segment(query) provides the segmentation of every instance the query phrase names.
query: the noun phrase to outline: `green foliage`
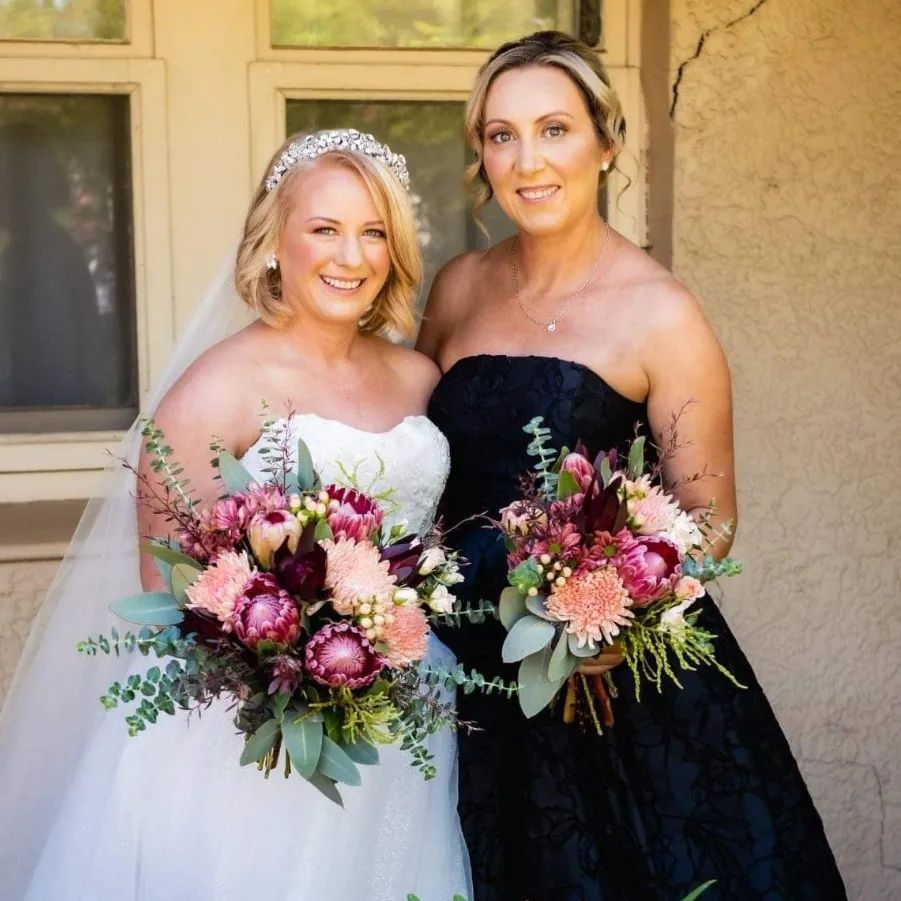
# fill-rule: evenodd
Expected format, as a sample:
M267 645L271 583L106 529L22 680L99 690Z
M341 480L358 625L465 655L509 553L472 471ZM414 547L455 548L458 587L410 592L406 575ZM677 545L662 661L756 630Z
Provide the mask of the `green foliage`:
M742 564L738 561L728 557L718 560L710 555L706 555L699 561L691 557L686 557L683 563L683 575L696 578L703 583L709 582L721 577L731 577L742 573Z
M541 489L546 497L553 497L557 489L559 474L554 471L554 464L557 458L557 452L547 445L552 431L543 425L544 419L541 415L532 419L522 430L533 438L527 447L527 454L538 458L538 462L534 464L533 468L537 475Z
M254 477L248 471L234 456L227 452L222 452L219 457L219 476L229 494L233 494L244 491L251 482L255 481Z
M303 708L290 708L282 723L282 730L286 750L295 769L305 778L310 778L316 770L319 763L324 741L322 716L312 716L308 710Z
M174 625L179 623L184 619L184 615L178 605L176 597L166 592L147 592L117 599L110 604L110 609L124 620L141 625Z
M515 587L509 586L502 591L499 601L499 617L504 628L509 631L516 622L527 614L526 596Z
M512 570L508 575L508 580L511 585L523 595L527 595L530 588L539 587L543 582L541 574L538 570L538 563L532 558L528 558Z
M475 624L483 624L488 618L499 619L499 613L498 606L484 599L473 605L468 604L462 607L455 607L451 612L432 614L429 618L434 622L449 625L459 628L463 622Z
M528 614L515 622L506 637L502 647L502 660L506 663L517 662L546 648L551 642L556 634L554 626L549 622L532 615Z
M694 901L709 888L716 883L717 880L712 879L699 886L682 899L682 901Z
M175 496L177 503L189 512L200 500L190 496L190 480L180 478L184 469L172 460L174 452L172 447L166 443L163 431L157 428L153 418L143 419L141 434L145 439L145 449L150 456L150 464L152 469L159 477L166 492Z
M564 683L566 677L550 680L548 673L552 651L549 643L544 648L524 658L520 664L518 676L520 708L527 717L533 717L549 704Z
M638 436L632 443L629 451L628 460L628 474L630 479L635 480L641 477L644 471L644 449L646 441L645 436Z

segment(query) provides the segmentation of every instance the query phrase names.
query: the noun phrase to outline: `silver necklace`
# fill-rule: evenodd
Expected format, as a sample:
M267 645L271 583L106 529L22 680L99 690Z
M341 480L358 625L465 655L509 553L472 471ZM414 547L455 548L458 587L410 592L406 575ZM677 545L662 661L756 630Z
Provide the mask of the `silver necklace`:
M570 304L583 294L593 280L602 257L606 249L610 234L609 223L605 223L605 238L599 253L586 280L577 291L567 298L557 314L549 320L541 320L532 315L523 303L520 294L518 282L517 259L516 253L519 241L518 236L514 241L512 249L512 279L515 298L522 313L527 320L551 333L557 332L559 321L565 314Z

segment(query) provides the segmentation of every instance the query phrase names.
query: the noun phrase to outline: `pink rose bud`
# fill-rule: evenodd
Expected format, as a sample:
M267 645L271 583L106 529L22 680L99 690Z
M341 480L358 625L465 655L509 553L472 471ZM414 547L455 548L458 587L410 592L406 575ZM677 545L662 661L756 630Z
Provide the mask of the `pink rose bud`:
M274 554L287 540L289 549L292 553L296 550L302 529L296 517L286 510L276 510L271 512L261 512L254 515L248 527L248 539L255 556L264 569L271 568Z

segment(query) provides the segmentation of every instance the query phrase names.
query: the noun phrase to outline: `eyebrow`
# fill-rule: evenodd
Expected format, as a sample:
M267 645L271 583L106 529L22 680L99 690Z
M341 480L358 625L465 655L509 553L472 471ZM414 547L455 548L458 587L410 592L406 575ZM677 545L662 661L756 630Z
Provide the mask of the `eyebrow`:
M557 110L539 116L535 121L542 121L549 118L562 117L573 119L574 117L566 111L561 110ZM485 123L486 129L489 125L496 124L511 124L507 120L501 119L492 119Z
M329 217L321 216L311 216L306 221L307 223L315 221L325 222L336 225L341 225L340 221ZM364 223L364 227L376 226L380 226L384 227L384 224L382 220L375 220Z

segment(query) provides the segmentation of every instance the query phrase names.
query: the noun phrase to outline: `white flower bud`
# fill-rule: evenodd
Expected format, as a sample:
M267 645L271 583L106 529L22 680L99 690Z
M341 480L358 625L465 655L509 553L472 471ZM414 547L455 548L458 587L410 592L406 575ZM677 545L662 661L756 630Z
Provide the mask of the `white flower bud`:
M372 605L368 603L363 603L359 605L358 612L362 615L369 615L372 611Z
M368 630L372 628L374 624L373 619L368 616L365 616L360 619L359 624L361 628Z
M446 556L442 548L438 547L433 547L424 552L419 561L419 574L424 576L430 574L437 567L446 562Z
M418 594L415 589L407 587L398 589L395 593L393 600L396 605L401 605L418 602Z
M554 583L557 587L563 587L566 583L566 579L563 576L557 577Z
M527 592L529 596L533 597L537 596L538 592L538 588L533 586L528 589L528 592Z
M546 553L541 555L540 562L546 566L550 564L552 560L551 556Z
M373 621L376 626L382 626L385 622L385 616L382 614L377 614L373 617Z

